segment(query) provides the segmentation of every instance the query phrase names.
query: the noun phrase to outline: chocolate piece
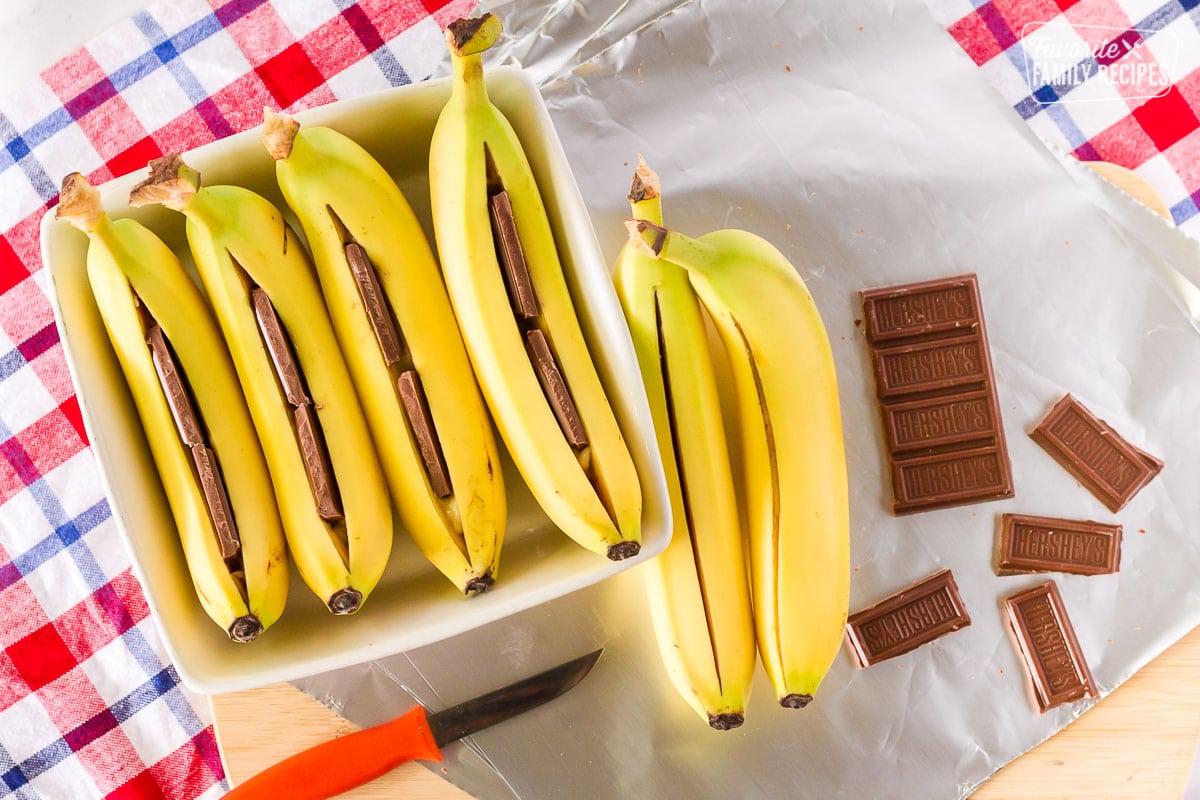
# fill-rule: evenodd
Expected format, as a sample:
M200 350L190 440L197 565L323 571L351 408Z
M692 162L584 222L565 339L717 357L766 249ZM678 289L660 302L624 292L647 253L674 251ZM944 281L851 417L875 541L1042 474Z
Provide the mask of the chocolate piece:
M1099 419L1068 393L1055 404L1029 435L1063 467L1114 513L1121 509L1162 470L1163 462L1130 444L1105 422Z
M518 317L527 320L536 318L539 313L539 305L517 230L510 199L508 193L502 190L489 198L489 207L493 233L511 304Z
M904 514L1013 496L1014 490L976 276L964 276L861 291L867 343L875 380L893 491L893 514Z
M927 341L875 349L872 356L878 394L883 401L905 395L929 394L950 390L968 391L984 388L988 379L989 363L980 338L973 333L950 339Z
M300 450L316 506L318 515L329 522L343 519L343 513L331 463L318 418L312 405L304 405L293 408L293 413Z
M240 550L240 540L237 533L224 483L213 451L202 443L194 445L190 448L200 484L211 518L223 559L229 560L237 556Z
M1012 496L1011 466L1005 449L992 445L969 450L960 450L893 461L891 465L894 501L893 513L897 515L944 508L974 501L992 500Z
M566 383L550 349L548 342L541 330L535 328L526 332L527 346L534 366L547 398L569 443L576 448L584 448L588 443L586 433Z
M986 390L967 394L928 398L907 402L891 403L882 407L883 413L885 441L890 451L895 454L910 450L926 450L975 442L986 442L993 439L998 425L991 396Z
M1122 525L1007 513L1000 516L997 540L997 576L1039 572L1060 572L1084 575L1112 574L1119 570L1122 534Z
M861 291L868 339L876 344L900 338L959 332L982 322L977 283L973 275L935 280L865 291Z
M1044 713L1051 708L1097 694L1095 683L1075 634L1056 584L1051 581L1006 598L1004 604L1040 711Z
M268 294L262 288L254 287L250 293L257 321L277 376L283 388L289 404L296 406L310 404L311 400L307 394L292 347Z
M943 569L869 608L851 615L847 622L847 637L860 666L865 667L911 651L948 633L970 625L970 617L966 611L951 571Z
M418 374L415 370L407 370L398 378L398 387L406 415L426 468L431 487L438 498L448 497L453 493L442 449L438 440L431 414Z
M375 269L364 250L359 244L352 242L344 247L348 263L359 290L363 305L375 334L386 364L391 366L402 358L404 350L402 339L382 292Z
M155 324L147 331L147 341L158 377L163 390L177 430L185 446L190 447L203 443L199 420L194 408L187 388L179 372L170 347L166 340L161 327Z

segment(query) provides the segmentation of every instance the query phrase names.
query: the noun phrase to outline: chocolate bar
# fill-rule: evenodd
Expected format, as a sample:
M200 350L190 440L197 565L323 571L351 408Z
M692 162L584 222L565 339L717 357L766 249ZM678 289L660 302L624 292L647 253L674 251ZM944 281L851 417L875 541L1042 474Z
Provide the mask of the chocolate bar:
M240 540L237 533L225 487L213 451L202 443L193 445L190 449L197 471L198 478L218 541L222 556L227 561L237 556L240 550Z
M875 382L893 493L892 512L897 515L1010 497L1014 494L1011 465L1006 445L976 276L964 276L861 291L867 344Z
M519 319L535 319L539 313L539 305L521 243L517 231L510 198L506 191L502 190L490 196L489 207L493 233L511 304Z
M301 405L293 409L297 438L318 515L328 521L338 521L344 517L331 463L318 418L312 405Z
M973 274L964 277L940 279L869 291L861 293L868 340L877 344L900 338L927 337L939 334L955 334L983 323L977 285Z
M1037 572L1060 572L1084 575L1112 574L1119 570L1122 535L1122 525L1039 516L1005 513L1000 516L997 538L996 574L1001 576Z
M348 263L359 290L363 305L376 337L386 364L391 365L396 363L402 358L404 350L403 341L383 295L375 269L364 250L359 244L352 242L344 247Z
M970 625L970 618L964 606L951 570L943 569L869 608L851 615L847 622L847 638L860 666L865 667L909 652L946 634Z
M872 358L878 394L882 401L906 395L926 395L951 390L971 391L985 388L988 381L989 364L980 338L973 331L966 335L944 340L925 341L873 349Z
M311 400L307 394L292 347L269 295L259 287L254 287L250 292L257 322L278 378L290 405L295 406L310 404Z
M407 370L398 378L398 388L407 418L426 468L431 487L437 497L442 498L449 497L453 492L442 450L436 434L430 410L418 374L415 370Z
M1006 598L1004 604L1039 710L1044 713L1051 708L1097 694L1095 683L1071 624L1056 583L1050 581Z
M562 374L551 351L547 340L541 330L535 328L526 332L527 346L534 366L545 393L550 402L559 423L569 443L576 448L583 448L589 443L579 415Z
M185 446L190 447L203 443L199 420L194 408L188 391L179 372L171 350L160 326L155 324L147 331L147 341L155 368L178 432Z
M981 499L995 499L992 495L1004 482L1011 469L1007 453L1003 448L992 445L986 447L954 451L895 460L892 465L893 487L893 513L900 514L945 508Z
M991 438L999 423L995 415L995 406L988 391L979 391L960 395L927 398L906 402L889 403L883 407L884 432L886 444L892 453L901 453L908 450L927 450L968 443Z
M1162 470L1163 462L1129 443L1104 421L1099 419L1068 393L1052 407L1029 435L1064 468L1114 513L1121 509Z

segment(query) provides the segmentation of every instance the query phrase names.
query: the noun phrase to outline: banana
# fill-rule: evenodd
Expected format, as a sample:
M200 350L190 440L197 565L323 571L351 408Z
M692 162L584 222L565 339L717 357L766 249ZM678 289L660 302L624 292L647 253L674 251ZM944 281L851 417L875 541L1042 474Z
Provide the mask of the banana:
M452 93L436 124L431 143L429 174L435 238L449 292L475 372L503 440L532 494L554 524L584 547L618 561L641 550L641 489L635 467L590 356L569 293L542 198L521 145L510 123L488 98L480 55L498 38L501 23L489 13L479 19L454 21L446 31L454 73Z
M675 529L666 550L643 566L650 608L663 661L677 690L713 729L726 730L742 725L755 665L755 635L740 521L716 381L709 356L703 312L682 267L650 257L628 242L616 262L615 283L630 327L649 401L666 477ZM629 198L634 218L662 224L659 180L640 157Z
M276 177L287 202L297 216L312 249L320 281L330 305L333 322L380 448L381 459L402 524L428 559L466 595L484 592L496 578L507 515L502 468L490 421L430 245L406 199L388 173L367 151L339 132L326 127L301 127L292 119L267 111L263 140L276 160ZM367 304L361 293L377 279L385 296ZM411 386L417 375L424 394L424 412L415 411L420 393Z
M757 235L738 230L721 230L693 239L648 221L630 220L630 241L642 252L686 268L692 286L716 325L730 364L737 401L754 616L759 652L781 706L795 708L807 706L841 646L847 614L849 587L849 509L847 479L836 374L827 332L805 284L783 254Z
M102 209L98 192L77 172L65 177L56 215L88 234L87 274L100 314L131 393L177 528L187 566L203 609L234 641L250 642L279 619L284 607L288 589L287 558L279 513L268 472L235 370L210 308L176 256L154 233L132 219L111 219ZM148 338L160 331L175 352L170 361L191 377L190 388L198 409L182 399L194 413L179 423L159 376ZM224 475L228 503L209 506L198 470L212 467L211 453L216 459L214 488ZM232 511L238 553L227 558L218 538L218 524L226 511Z
M236 185L200 187L199 175L175 155L151 162L151 176L132 190L130 204L160 203L185 214L188 244L232 356L270 470L292 559L304 581L334 614L354 614L379 581L390 554L393 528L389 498L369 431L325 307L317 280L299 239L269 200Z

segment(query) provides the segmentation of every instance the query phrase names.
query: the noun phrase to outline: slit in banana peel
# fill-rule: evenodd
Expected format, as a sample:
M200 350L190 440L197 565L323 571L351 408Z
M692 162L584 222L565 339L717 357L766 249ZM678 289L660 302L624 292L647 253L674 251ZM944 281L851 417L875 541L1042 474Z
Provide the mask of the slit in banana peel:
M131 192L130 204L160 203L185 214L188 244L241 383L273 482L292 559L306 584L334 614L354 614L377 585L390 554L393 529L389 497L370 434L311 266L298 238L271 202L239 186L201 186L198 174L174 155L151 162L151 176Z
M489 419L434 253L416 216L391 176L367 151L346 136L327 127L300 126L294 119L266 110L263 143L276 161L276 176L285 199L297 217L312 251L316 270L346 362L355 381L400 521L424 555L462 592L469 596L485 591L496 580L507 515L501 462Z
M793 709L809 704L840 648L846 620L849 590L849 501L837 382L828 335L806 286L784 255L764 240L746 231L722 230L694 239L644 219L629 220L630 246L644 256L668 262L685 269L690 285L718 329L732 373L735 388L752 601L758 649L780 705Z
M454 74L451 95L437 122L431 145L429 172L435 238L449 295L484 396L503 440L531 493L554 524L582 546L616 561L638 554L641 546L641 488L634 464L588 350L570 296L545 208L529 163L512 126L487 97L481 55L500 35L500 21L487 13L478 19L452 22L446 33Z
M176 256L154 233L132 219L111 219L102 208L98 192L77 172L65 177L56 216L88 234L87 273L94 298L136 408L177 529L185 560L203 610L237 642L250 642L277 621L283 611L288 589L287 557L279 511L260 444L231 357L210 308Z
M630 329L647 393L665 474L675 528L665 551L642 566L651 614L664 666L678 692L714 730L727 730L743 725L756 659L755 636L740 520L716 380L707 345L704 315L683 268L648 255L630 243L621 250L613 277ZM660 181L640 157L629 196L633 217L662 224Z

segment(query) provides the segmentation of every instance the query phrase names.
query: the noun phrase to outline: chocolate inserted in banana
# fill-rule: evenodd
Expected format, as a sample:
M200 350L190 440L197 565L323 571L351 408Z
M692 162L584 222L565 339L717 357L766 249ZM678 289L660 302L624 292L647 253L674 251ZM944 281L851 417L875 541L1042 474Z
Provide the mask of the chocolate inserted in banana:
M259 287L254 287L250 292L258 325L289 404L296 406L310 404L311 400L306 391L292 347L284 331L276 311L267 293Z
M374 331L386 364L390 366L400 361L404 352L403 340L383 298L382 291L373 265L363 248L354 241L345 246L346 258L360 293L366 313Z
M316 413L311 405L302 405L294 408L293 413L300 450L315 502L318 515L328 521L342 520L344 517L329 455Z
M197 415L187 389L180 375L172 353L160 326L154 323L148 330L147 341L155 368L178 432L185 446L190 447L204 443Z
M418 374L415 370L406 370L399 378L397 383L404 410L426 468L430 481L430 485L437 497L446 498L453 493L444 456L434 428L431 413Z
M565 436L574 448L583 448L589 444L582 422L563 376L545 336L539 328L526 331L526 340L531 359L537 373L539 380Z
M214 452L202 442L190 448L206 503L210 512L223 558L228 561L237 556L240 550L240 540L237 533L224 483L221 476Z
M489 198L489 208L493 233L511 304L518 317L527 320L535 319L539 314L539 305L528 266L518 234L510 198L506 190L501 190Z

